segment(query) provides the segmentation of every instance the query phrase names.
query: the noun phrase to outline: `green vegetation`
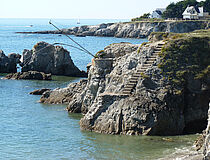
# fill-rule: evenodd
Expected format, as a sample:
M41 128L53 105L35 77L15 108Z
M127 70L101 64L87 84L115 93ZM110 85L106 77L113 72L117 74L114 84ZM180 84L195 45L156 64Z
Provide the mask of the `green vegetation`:
M149 78L149 76L142 72L141 74L140 72L141 77L144 79Z
M142 16L131 19L132 22L137 21L144 21L155 22L164 21L162 20L164 19L171 18L182 18L182 14L188 5L191 6L195 6L199 7L203 6L205 12L209 12L210 14L210 0L206 0L199 2L198 2L195 0L184 0L177 2L178 3L173 2L166 7L166 11L164 13L163 11L162 19L157 19L149 18L149 15L151 14L147 13L143 14Z
M149 18L150 14L151 13L146 13L142 15L142 16L131 19L131 21L142 21L143 19L143 21Z
M144 45L148 44L150 42L143 42L139 48L138 47L137 53L139 54L140 53L141 49Z
M159 55L161 58L160 62L157 66L162 69L162 73L165 79L169 80L172 84L177 90L180 94L180 89L182 89L186 84L189 79L198 79L203 80L208 76L210 75L210 29L208 30L201 30L183 34L174 34L167 36L168 42L166 46L164 47Z
M161 32L152 32L149 37L149 40L152 41L158 41L162 40L166 41L180 38L183 38L187 36L200 37L210 37L210 31L208 30L204 30L205 29L201 30L197 30L189 33L173 33L169 32L171 33Z
M184 1L180 1L176 3L174 3L174 2L168 5L165 12L163 14L163 18L167 19L168 18L182 18L182 14L188 5L191 6L202 6L204 7L204 11L209 12L210 12L210 0L206 0L204 1L198 2L195 0L182 0Z

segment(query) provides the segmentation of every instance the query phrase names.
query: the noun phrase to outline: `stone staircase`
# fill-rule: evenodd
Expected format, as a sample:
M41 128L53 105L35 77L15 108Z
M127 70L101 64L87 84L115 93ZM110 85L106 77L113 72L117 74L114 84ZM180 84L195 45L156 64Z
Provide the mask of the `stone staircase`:
M165 43L159 43L150 57L147 57L147 58L146 62L142 65L140 69L136 70L136 71L129 80L127 84L124 87L122 93L124 95L128 95L128 96L132 94L133 91L136 86L139 79L145 72L156 60L158 56L158 52L159 54L162 48Z

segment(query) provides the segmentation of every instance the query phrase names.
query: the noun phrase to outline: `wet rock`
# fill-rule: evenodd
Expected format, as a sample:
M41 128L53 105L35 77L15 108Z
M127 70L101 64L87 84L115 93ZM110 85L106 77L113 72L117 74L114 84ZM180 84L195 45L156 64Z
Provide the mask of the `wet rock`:
M35 80L52 80L51 75L52 74L46 74L42 72L33 71L29 71L27 72L21 72L15 73L11 73L7 75L5 75L7 76L3 78L6 79L15 79L19 80L20 79Z
M44 92L49 91L50 91L50 89L44 88L40 89L38 89L31 92L28 94L37 95L42 95Z
M49 44L45 42L40 42L36 44L32 50L25 50L23 51L23 55L21 60L22 72L26 72L31 70L41 72L47 73L51 73L53 75L60 75L76 77L85 77L86 75L85 71L80 71L74 64L67 50L60 46L56 46Z

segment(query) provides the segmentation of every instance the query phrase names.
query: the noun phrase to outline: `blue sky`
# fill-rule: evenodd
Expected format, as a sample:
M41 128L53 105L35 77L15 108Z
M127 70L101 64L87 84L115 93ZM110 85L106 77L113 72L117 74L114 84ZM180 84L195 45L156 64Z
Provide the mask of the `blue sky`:
M1 0L0 18L62 18L69 19L73 18L80 19L128 19L136 17L142 15L143 13L147 13L157 8L163 8L172 2L177 0L55 0Z

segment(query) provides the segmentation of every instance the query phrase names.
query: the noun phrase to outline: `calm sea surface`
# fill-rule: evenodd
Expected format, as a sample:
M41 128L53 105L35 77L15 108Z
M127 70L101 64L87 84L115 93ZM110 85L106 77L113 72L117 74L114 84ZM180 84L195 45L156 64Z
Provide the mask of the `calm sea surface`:
M139 160L143 159L147 160L160 158L170 154L183 148L187 150L192 145L193 141L196 137L196 135L167 137L170 141L165 140L166 137L128 136L98 134L91 132L81 131L79 125L79 121L82 116L79 114L69 114L64 110L66 106L60 105L46 105L38 103L40 96L29 95L28 93L36 89L45 87L53 89L59 87L66 87L69 83L78 81L78 78L64 77L53 77L54 81L39 81L17 80L6 80L0 79L0 159L5 160L9 159L28 160L59 160L80 159L84 160L89 159L93 159ZM45 41L50 43L54 43L58 42L63 43L74 44L63 36L51 35L16 34L15 32L22 31L53 30L54 28L48 24L48 19L0 19L0 48L7 54L12 52L22 54L23 49L31 49L38 41ZM127 42L138 44L148 40L144 39L128 39L108 37L78 37L72 36L72 38L88 49L93 54L112 43ZM73 48L65 47L71 52L71 56L76 65L81 69L86 70L86 65L90 62L91 57ZM77 20L53 20L55 24L62 28L77 26ZM106 22L115 22L121 20L80 20L81 25L97 24Z

